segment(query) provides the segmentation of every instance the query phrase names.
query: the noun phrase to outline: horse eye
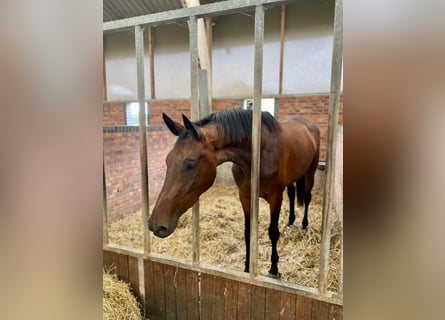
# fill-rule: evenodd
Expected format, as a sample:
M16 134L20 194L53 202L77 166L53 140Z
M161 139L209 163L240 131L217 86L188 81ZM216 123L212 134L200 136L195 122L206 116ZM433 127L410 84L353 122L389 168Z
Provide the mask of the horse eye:
M189 170L193 170L196 166L196 164L194 163L190 163L190 162L186 164L186 169Z

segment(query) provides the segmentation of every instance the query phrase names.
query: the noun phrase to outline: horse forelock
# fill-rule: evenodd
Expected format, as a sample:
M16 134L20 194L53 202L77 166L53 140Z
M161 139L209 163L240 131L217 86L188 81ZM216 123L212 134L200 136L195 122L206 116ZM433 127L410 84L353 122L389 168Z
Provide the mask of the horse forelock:
M219 135L223 138L226 143L238 143L247 141L251 141L252 121L253 114L251 110L233 109L225 110L214 113L194 123L200 127L203 127L210 124L215 124ZM281 132L281 128L277 120L268 112L262 112L261 117L262 124L269 132L278 134Z

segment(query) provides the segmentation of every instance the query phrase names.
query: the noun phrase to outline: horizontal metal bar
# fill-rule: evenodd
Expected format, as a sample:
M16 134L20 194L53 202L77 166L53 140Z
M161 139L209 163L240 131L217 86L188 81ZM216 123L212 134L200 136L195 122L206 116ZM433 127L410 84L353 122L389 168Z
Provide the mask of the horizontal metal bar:
M121 245L114 243L107 243L109 244L103 246L103 249L106 250L114 252L120 254L124 254L133 257L144 257L144 250L134 248Z
M186 20L191 16L196 16L197 18L201 18L207 16L222 15L245 11L253 11L257 5L264 5L267 7L276 6L284 4L292 4L302 2L305 0L239 0L235 1L224 1L201 5L196 7L185 8L167 11L112 21L103 23L103 32L116 31L135 27L137 25L150 25L172 23Z

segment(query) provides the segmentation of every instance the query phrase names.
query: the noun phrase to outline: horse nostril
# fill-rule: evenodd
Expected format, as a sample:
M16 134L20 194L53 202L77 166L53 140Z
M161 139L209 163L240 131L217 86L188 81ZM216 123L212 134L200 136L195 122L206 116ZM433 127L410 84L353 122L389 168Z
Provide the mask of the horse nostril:
M164 237L168 235L168 231L166 227L164 226L160 226L155 230L155 234L159 237Z

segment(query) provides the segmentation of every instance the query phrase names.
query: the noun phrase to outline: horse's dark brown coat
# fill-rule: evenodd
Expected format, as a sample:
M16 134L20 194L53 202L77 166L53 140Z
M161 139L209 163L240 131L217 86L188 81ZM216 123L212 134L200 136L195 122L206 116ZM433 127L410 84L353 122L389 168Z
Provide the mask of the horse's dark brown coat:
M198 200L200 195L212 186L216 176L216 167L223 162L233 162L232 172L239 191L239 195L245 216L246 262L245 270L249 271L250 203L251 143L252 112L244 110L228 110L213 114L193 124L183 114L183 124L174 121L163 113L164 121L172 133L179 137L167 157L167 170L164 184L149 220L149 227L158 237L166 237L175 230L180 216ZM278 275L278 255L276 247L279 236L278 221L284 188L288 187L291 204L290 215L293 215L293 205L296 181L299 198L305 205L305 216L303 220L303 229L307 226L307 215L315 173L318 164L320 136L318 126L301 117L295 117L279 122L269 114L262 112L260 171L260 196L270 204L271 220L268 233L272 242L271 268L269 272L273 275ZM288 223L292 224L295 218L290 216Z

